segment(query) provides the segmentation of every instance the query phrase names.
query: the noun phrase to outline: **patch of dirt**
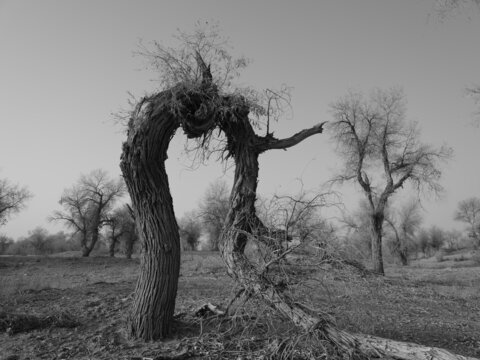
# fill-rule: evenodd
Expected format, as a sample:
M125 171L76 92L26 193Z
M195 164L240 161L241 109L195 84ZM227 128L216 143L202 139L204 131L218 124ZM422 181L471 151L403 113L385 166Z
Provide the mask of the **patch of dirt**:
M239 314L229 322L217 320L196 318L193 314L204 302L225 305L235 292L235 285L219 265L221 261L217 254L189 254L183 258L176 310L176 323L171 339L147 343L128 338L125 328L138 270L138 261L102 258L81 259L77 258L0 258L0 284L17 280L23 286L6 291L0 286L0 359L100 359L118 359L217 358L215 354L224 354L222 358L236 358L247 351L257 355L281 347L285 338L296 336L289 324L273 319L274 315L253 300L250 301L247 313ZM431 271L420 276L419 269L389 268L387 277L363 277L333 269L303 270L295 263L290 271L285 271L293 285L287 290L310 307L327 312L335 317L339 326L347 330L440 347L467 356L480 356L480 293L470 287L468 292L444 291L445 287L456 286L454 281L440 281L444 273ZM8 316L24 316L33 322L40 321L40 325L18 331L6 332ZM480 268L472 268L473 276L461 272L463 286L476 284L473 279L480 276ZM51 287L51 278L58 279L57 287ZM27 288L39 281L47 285ZM63 327L61 319L69 321L71 326ZM245 335L248 327L255 329ZM456 277L449 273L449 279Z

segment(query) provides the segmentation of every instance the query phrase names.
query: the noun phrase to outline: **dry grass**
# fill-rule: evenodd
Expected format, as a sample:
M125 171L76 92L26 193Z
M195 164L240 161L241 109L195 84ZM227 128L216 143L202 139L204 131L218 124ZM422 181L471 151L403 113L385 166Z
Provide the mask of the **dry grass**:
M6 313L32 315L44 319L63 312L80 324L75 329L61 328L52 323L44 329L40 328L15 335L0 334L0 345L6 355L17 354L22 358L120 359L172 357L218 359L323 359L341 358L332 347L314 334L304 334L261 302L253 299L238 308L234 316L226 318L215 316L195 317L195 310L207 301L224 306L236 291L235 283L225 274L223 262L217 253L188 253L182 254L182 264L176 310L177 320L174 333L169 341L148 343L129 339L125 331L125 321L138 270L138 260L112 259L103 257L91 258L68 258L0 257L0 306ZM480 267L457 267L470 261L455 261L448 258L441 263L421 260L408 267L386 267L386 277L366 276L320 262L316 259L290 259L287 264L272 271L273 275L287 277L290 283L286 290L310 308L329 313L335 318L339 327L352 331L447 348L454 352L479 357L480 350Z

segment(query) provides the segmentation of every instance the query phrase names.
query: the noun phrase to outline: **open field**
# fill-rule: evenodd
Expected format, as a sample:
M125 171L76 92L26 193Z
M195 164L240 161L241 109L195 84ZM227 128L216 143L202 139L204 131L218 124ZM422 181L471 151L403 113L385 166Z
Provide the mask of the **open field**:
M146 358L167 359L166 354L196 354L198 358L235 358L250 351L252 358L259 358L261 351L290 335L291 327L288 322L262 321L260 316L274 316L266 309L251 301L242 310L252 315L247 322L258 328L252 336L245 337L245 331L224 330L226 326L193 316L194 311L206 302L225 305L235 292L235 284L226 274L221 260L216 253L183 253L177 305L178 320L174 334L168 341L147 343L127 339L125 328L125 322L138 270L138 261L118 258L95 257L91 258L61 257L0 257L0 322L0 359L139 359ZM285 268L285 273L295 284L288 291L311 308L321 310L334 316L339 326L353 332L361 332L399 340L446 348L459 354L480 357L480 268L469 261L448 260L440 263L425 259L406 267L387 267L385 277L362 277L346 270L307 266L293 260ZM73 323L51 322L46 327L18 333L5 325L8 314L26 314L52 319L71 319ZM225 333L230 331L229 336L219 337L219 328Z

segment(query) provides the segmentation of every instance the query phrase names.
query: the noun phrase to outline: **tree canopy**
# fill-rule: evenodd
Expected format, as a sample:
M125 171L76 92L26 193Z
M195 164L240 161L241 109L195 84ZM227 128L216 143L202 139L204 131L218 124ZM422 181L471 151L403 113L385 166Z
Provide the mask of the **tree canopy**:
M0 179L0 226L5 224L11 216L21 211L25 207L26 203L32 196L26 187L21 187L18 185L12 184L9 180L5 179Z
M352 180L360 185L370 207L372 238L372 259L376 271L383 274L383 262L381 246L383 224L389 199L395 193L409 183L420 192L425 190L437 194L443 190L440 183L441 173L440 164L450 158L452 150L446 146L434 147L421 142L417 123L406 121L406 104L402 89L392 88L387 90L374 89L367 100L362 93L352 91L331 105L331 111L334 119L329 128L339 153L344 159L344 168L341 173L335 180L340 182Z
M107 172L101 169L97 169L86 175L81 175L77 183L70 188L65 189L59 203L65 209L62 211L56 210L50 218L51 221L60 221L73 230L73 234L80 234L83 256L88 256L93 249L98 239L100 229L109 222L109 213L112 211L114 203L126 193L125 185L122 179L115 180L110 178Z

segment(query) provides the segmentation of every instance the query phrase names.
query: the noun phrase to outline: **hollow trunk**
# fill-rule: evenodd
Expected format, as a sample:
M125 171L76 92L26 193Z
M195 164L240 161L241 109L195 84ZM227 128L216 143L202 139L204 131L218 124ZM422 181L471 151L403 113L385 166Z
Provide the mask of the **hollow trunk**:
M162 111L166 99L161 94L146 104L146 111L140 108L145 104L140 104L130 123L128 137L123 146L123 152L120 165L131 197L138 233L143 246L139 277L136 286L132 310L129 319L130 332L133 337L151 340L163 338L170 333L174 313L180 264L180 245L178 227L174 213L165 166L169 142L178 126L178 121L167 111Z
M384 275L383 255L382 250L382 238L384 217L383 214L374 213L372 216L371 222L372 240L371 238L372 259L373 271L381 275Z

